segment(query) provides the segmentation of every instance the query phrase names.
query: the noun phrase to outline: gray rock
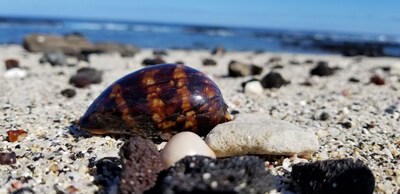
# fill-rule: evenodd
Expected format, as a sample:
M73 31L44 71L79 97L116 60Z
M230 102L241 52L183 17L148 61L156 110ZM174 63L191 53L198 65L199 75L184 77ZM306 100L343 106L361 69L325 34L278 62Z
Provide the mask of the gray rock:
M217 125L206 137L206 142L215 153L217 157L225 157L249 154L268 155L292 155L296 154L301 155L309 155L315 152L319 147L319 145L316 134L310 130L300 128L288 122L269 118L269 114L238 114L236 118L233 121Z
M65 55L60 51L47 51L49 52L45 52L43 56L40 59L40 63L49 63L53 66L60 66L65 65L67 64L67 60Z
M131 45L127 45L118 43L106 42L102 42L100 43L96 43L94 46L94 50L95 50L102 53L118 53L123 57L131 57L135 55L135 54L139 52L139 49Z

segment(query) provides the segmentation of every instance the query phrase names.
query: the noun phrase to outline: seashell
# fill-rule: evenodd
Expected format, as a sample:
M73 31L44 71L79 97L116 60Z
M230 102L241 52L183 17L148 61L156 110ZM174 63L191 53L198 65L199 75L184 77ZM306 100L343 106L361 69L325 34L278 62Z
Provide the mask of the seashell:
M78 127L93 134L129 134L127 135L140 134L154 140L168 140L172 135L182 131L191 131L200 135L205 135L217 124L232 120L227 110L227 106L224 101L221 92L215 83L203 73L195 69L184 65L170 64L161 64L144 68L129 74L121 78L111 85L91 104L86 112L80 119L78 123Z
M215 154L208 146L203 139L194 133L190 132L182 132L173 136L168 142L165 146L160 152L161 157L161 161L164 167L164 169L168 168L175 163L186 156L199 155L205 156L213 158L217 158Z

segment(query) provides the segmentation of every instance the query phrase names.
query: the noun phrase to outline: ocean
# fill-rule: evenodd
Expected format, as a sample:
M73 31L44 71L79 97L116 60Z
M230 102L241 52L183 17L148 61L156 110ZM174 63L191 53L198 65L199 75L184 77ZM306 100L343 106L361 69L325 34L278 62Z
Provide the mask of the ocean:
M55 34L63 35L73 33L79 33L83 35L93 42L115 42L134 45L142 48L165 49L211 49L222 46L227 50L244 51L257 51L303 53L337 53L345 55L391 56L400 57L400 35L380 34L368 34L316 31L304 31L284 29L268 29L248 28L192 25L173 24L142 22L69 19L25 18L20 18L0 17L0 44L21 44L25 35L34 33Z

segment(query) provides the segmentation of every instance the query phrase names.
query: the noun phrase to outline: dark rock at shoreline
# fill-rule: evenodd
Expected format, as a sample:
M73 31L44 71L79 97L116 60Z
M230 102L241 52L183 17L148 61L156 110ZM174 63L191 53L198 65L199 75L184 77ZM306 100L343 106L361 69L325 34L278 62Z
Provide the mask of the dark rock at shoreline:
M141 50L131 45L122 44L118 43L108 42L102 42L100 43L96 43L91 50L83 50L83 52L87 52L91 51L97 53L118 53L122 56L120 57L132 57Z
M264 88L279 88L290 83L290 82L284 79L279 73L275 72L270 72L262 78L261 83Z
M167 51L163 50L153 50L153 55L158 56L167 56L168 55Z
M119 186L119 193L123 194L134 193L143 193L148 190L155 185L158 175L158 174L162 169L161 157L154 143L150 140L144 138L140 136L134 136L124 143L119 152L121 159L122 165L122 169L120 181Z
M318 62L316 67L311 70L310 73L312 75L322 76L326 76L333 75L335 71L335 69L328 66L327 62L323 61L319 61L321 62Z
M6 71L7 70L14 68L18 68L20 67L19 65L19 61L16 59L9 59L5 60Z
M322 193L327 194L335 194L339 193L344 194L368 194L373 193L375 182L374 177L370 169L359 160L345 159L340 160L331 160L319 161L312 163L302 163L293 165L291 174L294 181L300 188L303 193L314 194L318 194Z
M49 52L45 52L43 56L40 58L39 62L42 63L49 63L53 66L59 66L66 65L67 63L67 59L65 55L60 51L47 51Z
M63 36L55 35L38 34L34 34L28 35L24 37L23 46L27 51L32 52L53 52L57 51L61 52L66 55L75 56L88 55L94 53L111 53L113 52L120 53L122 57L130 57L139 52L139 49L131 45L109 42L102 42L94 44L85 38L82 34L77 33L74 33Z
M92 84L100 83L102 80L102 73L104 72L95 69L93 68L89 68L85 67L87 68L82 68L78 70L76 75L74 75L70 78L69 83L75 86L75 87L82 88Z
M165 62L162 58L158 57L155 57L157 58L147 58L142 61L142 65L147 66L155 65L160 64L166 63Z
M183 194L184 193L230 193L234 194L257 193L265 193L273 188L274 177L269 173L265 169L264 161L260 158L255 156L244 156L221 159L214 159L203 156L187 156L168 169L161 172L158 177L156 185L149 193Z
M25 37L23 42L23 46L27 51L34 52L43 52L60 51L65 54L70 55L78 55L82 50L87 49L91 49L93 46L86 38L80 35L68 35L64 37L63 36L51 35L36 34L32 34Z
M204 59L202 62L204 66L213 66L217 65L217 62L215 60L207 58L208 59Z
M245 76L258 75L262 73L263 69L263 68L256 65L251 64L251 65L246 64L239 62L233 60L233 61L230 62L228 68L228 76L233 77L241 77Z
M220 46L215 48L211 51L212 56L213 55L220 55L218 56L225 54L225 52L226 52L224 47L222 46Z

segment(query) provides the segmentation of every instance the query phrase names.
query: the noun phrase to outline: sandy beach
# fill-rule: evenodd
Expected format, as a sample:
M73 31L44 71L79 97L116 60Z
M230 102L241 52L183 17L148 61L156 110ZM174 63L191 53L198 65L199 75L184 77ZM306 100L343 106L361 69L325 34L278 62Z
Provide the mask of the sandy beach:
M273 118L289 122L299 127L312 130L318 137L320 148L309 158L303 158L311 162L319 160L348 158L361 159L372 171L376 180L375 193L389 194L400 192L400 59L385 57L344 57L337 55L320 55L283 53L227 52L221 55L213 55L207 50L167 50L167 55L161 57L168 63L180 61L207 74L217 83L230 110L241 113L267 113ZM20 45L2 45L0 49L0 152L15 152L18 158L15 165L0 165L0 193L11 193L22 188L31 193L96 193L99 189L99 182L104 181L96 170L95 162L105 158L119 158L118 151L125 139L106 136L84 136L79 133L74 124L84 113L93 100L108 86L122 76L144 67L141 63L144 59L153 57L153 50L143 49L132 57L122 57L118 54L91 54L88 62L68 59L69 63L74 65L52 66L47 63L40 64L39 60L44 53L32 53L25 51ZM266 163L271 173L276 176L276 188L269 193L296 193L290 178L291 165L300 158L288 157L266 158ZM290 83L279 88L266 89L259 95L244 93L241 84L253 78L260 79L272 70L279 73ZM83 88L76 88L69 84L69 79L80 67L90 67L103 71L102 82ZM228 63L233 60L249 64L256 64L264 69L261 75L241 77L228 77ZM22 78L7 78L4 61L8 59L16 59L27 74ZM321 60L337 70L333 75L322 77L310 75L310 71ZM28 132L27 137L21 141L13 142L8 141L6 131L22 129ZM61 91L70 88L76 91L75 97L69 98L62 95ZM202 61L207 58L217 61L216 66L204 66ZM116 192L118 177L110 182L109 192ZM370 81L374 75L384 79L384 84L379 85ZM322 113L329 116L325 119L319 119ZM271 63L271 58L279 59Z

